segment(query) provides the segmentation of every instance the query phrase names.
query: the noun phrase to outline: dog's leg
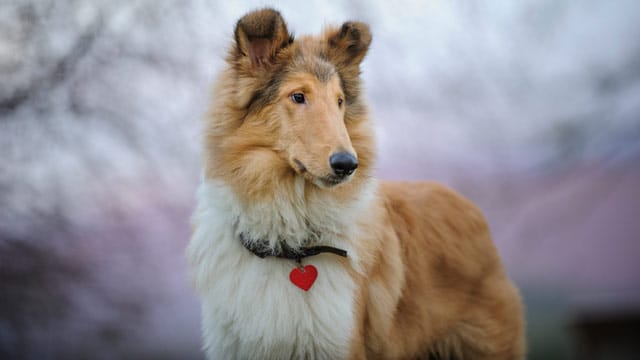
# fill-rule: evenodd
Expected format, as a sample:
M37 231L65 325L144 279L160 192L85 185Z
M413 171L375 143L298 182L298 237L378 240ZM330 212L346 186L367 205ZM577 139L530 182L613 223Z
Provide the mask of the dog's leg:
M453 354L462 354L462 359L485 360L515 360L524 359L526 351L524 328L522 321L522 308L519 295L515 288L502 278L489 280L484 287L484 291L479 294L477 302L477 310L469 314L457 327L450 344L455 345Z

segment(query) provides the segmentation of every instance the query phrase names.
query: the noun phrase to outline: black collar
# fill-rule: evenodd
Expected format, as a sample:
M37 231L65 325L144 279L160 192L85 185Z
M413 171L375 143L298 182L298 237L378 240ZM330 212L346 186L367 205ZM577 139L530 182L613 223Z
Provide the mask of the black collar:
M270 256L281 258L296 260L298 261L306 257L317 255L321 253L330 253L347 258L347 251L333 247L327 246L320 246L304 247L297 249L292 248L283 241L278 249L275 249L269 246L268 241L261 239L262 240L252 241L248 240L243 233L240 233L240 240L244 247L258 257L263 258Z

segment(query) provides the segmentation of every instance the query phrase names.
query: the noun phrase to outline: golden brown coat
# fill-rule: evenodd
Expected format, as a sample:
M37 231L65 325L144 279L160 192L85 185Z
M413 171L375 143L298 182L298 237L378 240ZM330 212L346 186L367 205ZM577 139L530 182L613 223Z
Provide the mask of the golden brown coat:
M338 28L330 28L318 37L293 38L279 13L268 8L248 14L237 22L234 45L227 59L229 65L218 81L207 125L205 156L205 179L222 183L231 188L242 209L267 202L300 201L300 177L304 179L302 202L292 207L310 215L305 220L310 228L322 221L332 221L331 214L360 200L369 184L376 184L372 175L375 152L374 136L360 87L360 65L372 40L369 28L365 23L349 22ZM518 292L505 273L481 212L471 203L450 189L433 183L404 183L382 182L372 192L366 211L350 215L346 225L337 220L334 237L357 233L344 241L356 251L358 262L324 256L333 266L346 269L355 283L352 332L349 340L349 357L353 359L425 359L431 355L460 359L522 359L525 354L523 310ZM336 178L327 159L339 150L351 153L358 159L358 171L346 178ZM193 245L190 254L191 265L202 270L205 265L202 253ZM304 94L305 104L292 101L293 94ZM209 278L204 277L197 285L204 288ZM323 208L328 216L323 220Z

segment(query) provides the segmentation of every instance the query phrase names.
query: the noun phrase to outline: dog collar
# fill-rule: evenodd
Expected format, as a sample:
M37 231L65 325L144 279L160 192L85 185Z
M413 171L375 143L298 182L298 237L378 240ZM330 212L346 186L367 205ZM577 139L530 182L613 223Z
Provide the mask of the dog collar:
M281 242L279 248L275 249L269 246L268 241L263 239L259 240L248 240L245 235L241 232L240 237L241 242L245 248L260 258L264 258L269 256L299 261L304 258L317 255L321 253L331 253L343 257L347 257L347 251L345 250L329 246L324 246L302 247L298 249L295 249L289 246L285 242Z
M270 256L287 259L294 260L299 264L290 273L289 278L292 283L305 291L309 290L318 276L318 272L315 266L311 265L302 266L301 260L305 258L323 253L330 253L347 258L347 251L345 250L329 246L323 246L303 247L298 249L294 249L287 245L284 241L279 244L279 248L275 249L269 245L268 241L263 239L250 241L245 237L243 233L240 233L240 240L244 247L258 257L263 258Z

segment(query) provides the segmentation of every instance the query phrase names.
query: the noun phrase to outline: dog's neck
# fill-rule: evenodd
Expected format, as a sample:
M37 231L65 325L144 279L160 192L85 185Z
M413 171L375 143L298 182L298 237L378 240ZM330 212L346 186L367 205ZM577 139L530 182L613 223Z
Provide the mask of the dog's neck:
M355 232L359 216L366 210L373 196L374 182L372 181L360 189L361 196L354 197L358 200L347 203L342 202L321 192L305 193L304 186L315 186L300 178L293 188L283 189L276 188L272 198L268 201L257 201L243 204L232 188L220 181L206 180L216 199L213 203L222 208L223 212L228 214L227 220L233 228L234 235L240 239L241 233L250 243L259 241L262 247L277 250L284 244L295 251L305 247L322 245L342 248Z
M321 245L337 246L336 240L342 234L348 231L349 224L345 220L349 216L330 195L320 198L318 193L313 194L305 193L305 186L316 186L299 177L295 185L286 189L275 188L271 199L245 204L237 217L237 232L243 234L248 238L261 242L276 250L282 247L282 243L295 250L305 247Z

